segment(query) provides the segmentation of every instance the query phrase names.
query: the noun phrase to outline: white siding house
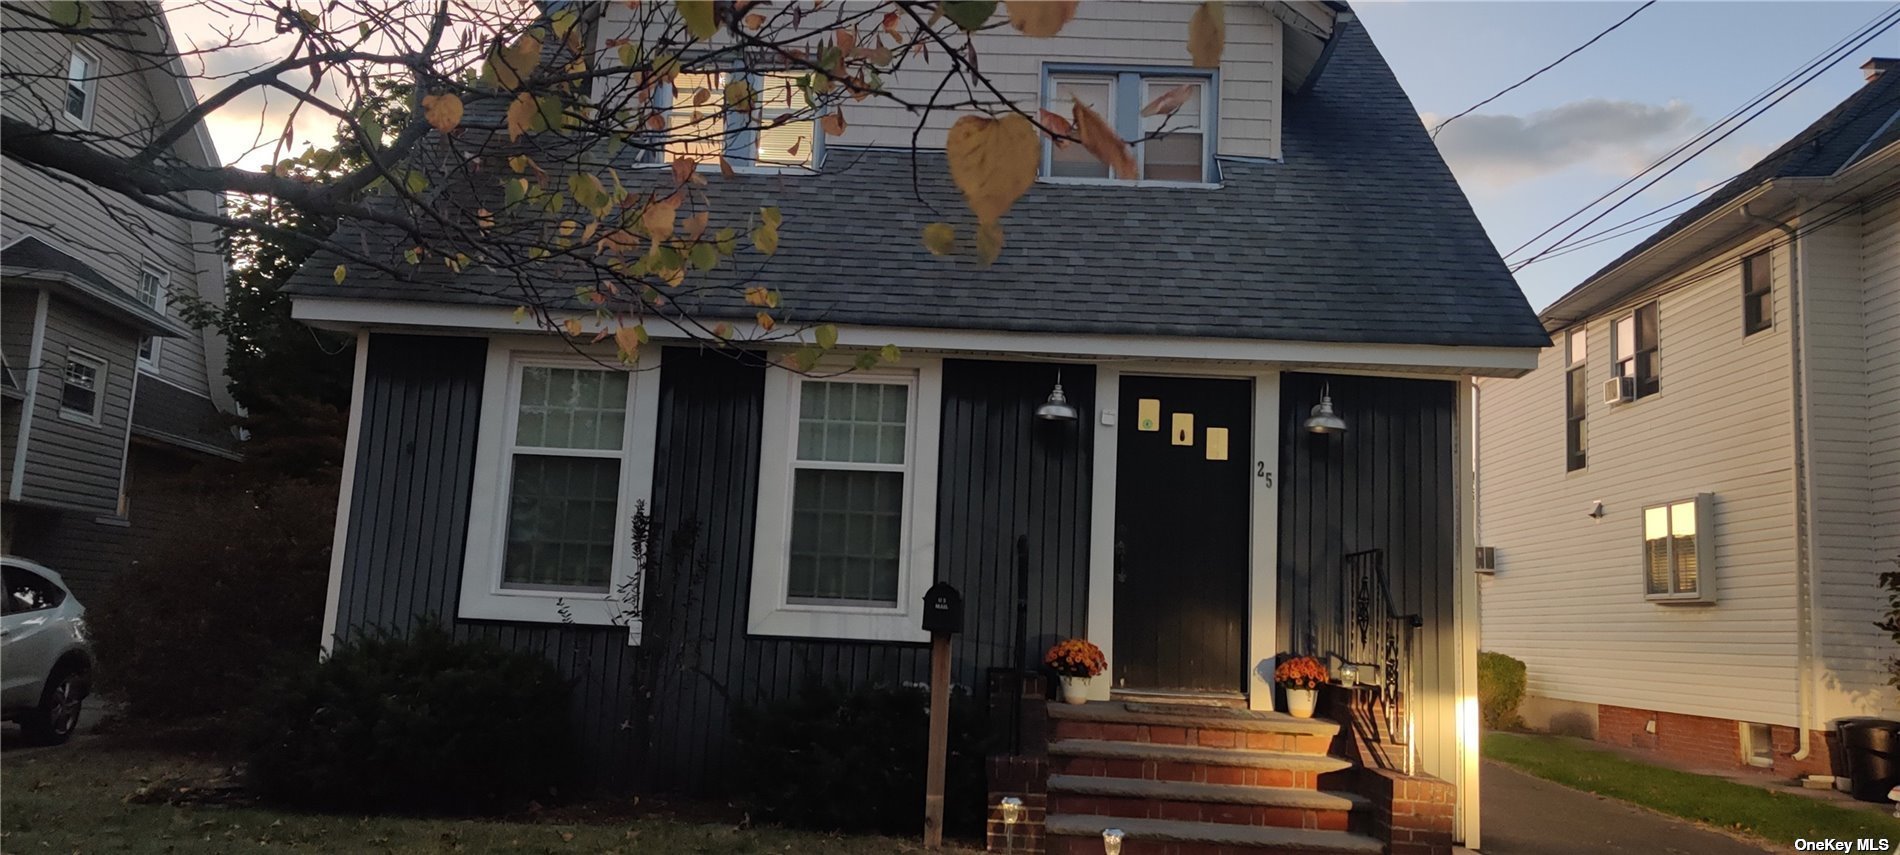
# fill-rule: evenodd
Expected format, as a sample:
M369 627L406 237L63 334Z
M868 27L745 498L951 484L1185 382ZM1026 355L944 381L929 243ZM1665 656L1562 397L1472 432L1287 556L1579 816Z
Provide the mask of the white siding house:
M1900 144L1893 127L1900 82L1884 60L1870 63L1865 87L1759 164L1543 311L1555 343L1525 378L1479 381L1480 540L1495 549L1495 573L1482 584L1483 644L1529 665L1527 719L1533 725L1575 730L1691 763L1772 767L1781 772L1826 772L1828 722L1848 715L1894 715L1897 695L1886 685L1886 663L1897 651L1874 625L1885 603L1874 580L1900 542L1900 216L1894 203Z

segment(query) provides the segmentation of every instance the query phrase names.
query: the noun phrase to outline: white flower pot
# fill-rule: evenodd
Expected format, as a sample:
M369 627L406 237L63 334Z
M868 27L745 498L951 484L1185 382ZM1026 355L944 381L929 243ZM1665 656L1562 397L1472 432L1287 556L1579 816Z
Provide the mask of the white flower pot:
M1289 714L1297 718L1311 718L1314 714L1317 701L1318 689L1286 688Z
M1084 704L1088 699L1089 690L1093 677L1083 677L1061 676L1062 700L1069 704Z

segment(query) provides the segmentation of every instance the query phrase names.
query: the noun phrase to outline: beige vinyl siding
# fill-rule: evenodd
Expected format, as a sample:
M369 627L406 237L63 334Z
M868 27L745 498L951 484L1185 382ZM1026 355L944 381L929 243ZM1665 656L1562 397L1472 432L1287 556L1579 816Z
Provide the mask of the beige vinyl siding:
M43 370L37 372L37 393L20 498L23 502L105 514L116 513L132 401L137 341L131 332L57 295L50 301L44 339ZM107 363L97 424L79 422L60 417L60 399L69 353L75 349Z
M1028 38L1004 24L973 36L984 75L1009 99L1031 111L1039 105L1044 63L1086 63L1190 68L1192 62L1186 48L1188 22L1198 4L1096 0L1079 5L1077 16L1053 39ZM1280 22L1261 5L1229 3L1226 7L1226 45L1220 69L1218 152L1223 155L1271 158L1279 157L1280 93ZM909 147L920 117L889 100L869 99L845 104L846 134L825 139L832 145ZM885 79L886 90L906 102L928 103L951 64L935 47L929 58L906 58L901 71ZM941 150L955 113L941 109L930 116L916 143L926 150ZM600 29L606 38L626 32L628 24L625 10L615 3ZM939 99L946 102L968 101L970 94L953 82ZM1000 7L993 22L1006 22L1006 9Z
M1897 570L1886 561L1900 555L1900 201L1890 201L1865 211L1862 220L1862 318L1866 328L1866 384L1870 541L1875 564L1869 570ZM1885 660L1896 653L1890 641L1874 627L1860 626L1864 638L1870 638L1862 673L1871 686L1873 698L1885 714L1891 715L1900 705L1893 690L1885 685ZM1862 605L1872 604L1873 597L1863 593Z
M1601 401L1600 384L1611 375L1611 323L1630 307L1589 321L1588 467L1565 473L1563 342L1543 352L1537 369L1521 379L1482 381L1479 424L1481 542L1497 548L1498 571L1483 593L1483 646L1526 660L1533 695L1781 724L1794 723L1797 650L1790 348L1783 325L1743 338L1740 257L1770 240L1766 235L1677 280L1709 278L1661 295L1659 316L1660 394L1613 408ZM1709 573L1719 595L1715 605L1663 605L1645 601L1642 571L1642 513L1645 506L1691 497L1700 492L1714 493L1715 564ZM1774 252L1775 317L1787 318L1788 254ZM1601 521L1586 515L1596 500L1605 506Z
M26 235L37 236L88 264L117 286L135 294L141 265L150 263L168 272L172 292L197 293L200 258L187 221L137 206L115 193L82 191L10 159L0 160L0 186L6 187L6 205L0 209L0 246ZM159 114L147 79L128 56L91 46L89 51L99 63L101 77L96 81L91 131L135 145L150 138ZM5 43L4 65L31 74L64 74L73 42L55 34L8 32ZM163 341L158 370L164 379L200 395L210 395L203 334ZM29 87L10 86L3 101L7 114L44 126L65 121L47 114L58 112L64 83L49 78ZM0 18L7 27L27 26L27 19L16 6L0 7ZM172 299L168 312L176 318L178 301Z
M1877 477L1870 477L1880 420L1870 409L1870 338L1880 335L1881 319L1866 316L1866 301L1878 286L1876 274L1863 279L1863 261L1875 261L1875 245L1883 238L1880 213L1849 210L1841 220L1803 236L1800 243L1806 291L1807 408L1811 446L1815 592L1817 719L1824 721L1840 716L1878 713L1893 708L1894 696L1885 685L1884 660L1894 652L1891 642L1874 625L1884 608L1874 581L1881 567L1873 542L1877 515L1873 502ZM1893 209L1886 210L1885 239L1891 244L1896 227ZM1815 220L1835 215L1831 210L1816 212Z

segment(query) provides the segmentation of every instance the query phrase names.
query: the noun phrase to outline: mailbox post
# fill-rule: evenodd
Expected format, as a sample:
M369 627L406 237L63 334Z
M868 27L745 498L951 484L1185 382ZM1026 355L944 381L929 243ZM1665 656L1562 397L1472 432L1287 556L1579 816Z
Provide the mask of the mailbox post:
M950 636L962 631L963 605L960 593L950 584L939 581L925 593L922 627L931 634L931 684L924 840L926 846L934 849L942 846L949 709L949 688L951 671Z

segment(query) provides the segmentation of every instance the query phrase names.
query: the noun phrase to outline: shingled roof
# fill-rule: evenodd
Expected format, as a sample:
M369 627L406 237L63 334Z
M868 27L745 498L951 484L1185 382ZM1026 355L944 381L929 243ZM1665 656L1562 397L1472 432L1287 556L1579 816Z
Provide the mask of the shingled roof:
M934 258L920 245L920 228L932 221L968 219L939 153L917 153L907 151L830 148L820 175L710 177L708 192L716 212L749 212L773 204L783 212L782 243L757 276L785 296L785 319L902 327L1340 342L1531 347L1548 345L1545 333L1423 128L1408 98L1362 26L1343 24L1324 74L1304 94L1286 96L1282 163L1224 158L1219 189L1037 184L1004 219L1008 245L998 262L985 268L968 258ZM518 305L512 279L466 270L449 288L439 268L424 264L412 282L355 275L339 285L330 277L337 260L319 254L289 285L294 295ZM393 234L352 222L339 231L339 240L401 254ZM703 316L749 318L754 310L723 293L688 305Z
M1831 176L1900 139L1900 71L1891 70L1896 60L1876 59L1867 64L1883 71L1831 110L1722 187L1597 271L1553 304L1560 304L1601 278L1765 182L1779 178Z

